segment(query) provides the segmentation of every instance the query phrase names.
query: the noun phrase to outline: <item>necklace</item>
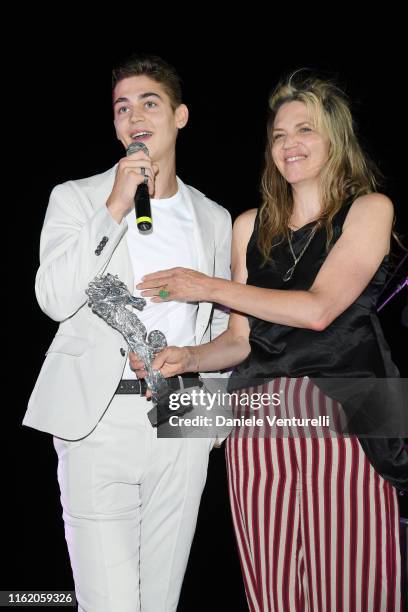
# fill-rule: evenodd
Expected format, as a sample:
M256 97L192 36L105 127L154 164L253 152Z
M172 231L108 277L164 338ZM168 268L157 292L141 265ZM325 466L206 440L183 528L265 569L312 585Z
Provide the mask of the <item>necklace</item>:
M285 282L289 281L292 277L297 264L303 255L310 243L317 229L318 225L316 224L312 229L307 240L305 245L302 249L298 256L295 255L291 241L290 234L288 234L288 241L292 256L293 256L294 262L293 266L290 267L284 275L282 279Z

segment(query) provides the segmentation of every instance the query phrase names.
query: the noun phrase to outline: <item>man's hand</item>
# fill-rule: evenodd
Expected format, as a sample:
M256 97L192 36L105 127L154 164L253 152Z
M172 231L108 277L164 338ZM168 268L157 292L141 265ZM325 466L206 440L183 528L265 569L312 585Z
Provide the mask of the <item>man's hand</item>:
M106 203L107 208L114 219L120 223L125 215L131 210L134 205L134 197L138 186L144 182L145 176L148 177L148 187L150 196L154 195L154 188L155 176L158 171L158 166L152 163L151 159L141 151L139 151L121 159L118 164L115 180L112 191Z
M129 358L130 368L134 371L137 378L141 379L146 377L147 373L144 362L141 360L139 358L135 353L130 351L129 354Z

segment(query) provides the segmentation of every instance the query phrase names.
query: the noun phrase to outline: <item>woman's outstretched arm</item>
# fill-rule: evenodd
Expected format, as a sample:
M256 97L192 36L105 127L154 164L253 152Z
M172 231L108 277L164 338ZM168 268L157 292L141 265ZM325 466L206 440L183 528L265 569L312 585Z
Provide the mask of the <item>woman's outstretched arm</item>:
M374 275L389 250L393 216L393 204L385 195L374 193L358 197L353 204L344 222L342 234L330 252L320 270L311 288L306 291L265 289L210 277L195 271L182 268L176 268L147 275L137 288L144 289L142 296L157 296L159 288L166 284L171 293L168 299L187 301L212 301L263 320L289 326L313 329L319 331L324 329L359 297ZM235 221L233 233L236 241L246 233L250 222L246 212ZM153 301L163 301L158 297L153 297Z

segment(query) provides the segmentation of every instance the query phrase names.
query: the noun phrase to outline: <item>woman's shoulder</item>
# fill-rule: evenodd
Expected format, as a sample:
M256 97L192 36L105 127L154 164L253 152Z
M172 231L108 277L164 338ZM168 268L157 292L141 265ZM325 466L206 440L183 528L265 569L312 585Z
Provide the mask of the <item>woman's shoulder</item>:
M257 215L258 211L257 207L247 210L240 214L235 220L234 225L241 226L252 223L253 226L253 224Z
M240 251L245 252L252 235L253 235L255 222L257 215L257 209L250 209L240 214L235 220L233 227L233 246Z
M367 222L367 219L379 223L392 223L394 215L394 207L390 198L384 194L375 192L371 193L365 194L358 197L352 201L349 207L349 210L345 219L344 225L352 223L360 224L361 223Z
M254 208L255 209L250 209L240 214L234 221L233 230L236 235L239 235L240 238L244 238L245 236L250 237L253 231L258 209Z

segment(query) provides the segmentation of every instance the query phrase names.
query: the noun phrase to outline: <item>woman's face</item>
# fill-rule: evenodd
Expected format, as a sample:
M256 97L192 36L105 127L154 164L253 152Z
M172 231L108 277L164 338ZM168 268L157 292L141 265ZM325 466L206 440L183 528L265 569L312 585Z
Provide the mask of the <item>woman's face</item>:
M277 112L274 123L272 137L272 157L280 173L292 185L297 185L303 182L317 179L328 158L330 146L328 136L317 129L314 125L305 104L299 101L292 101L282 105Z

